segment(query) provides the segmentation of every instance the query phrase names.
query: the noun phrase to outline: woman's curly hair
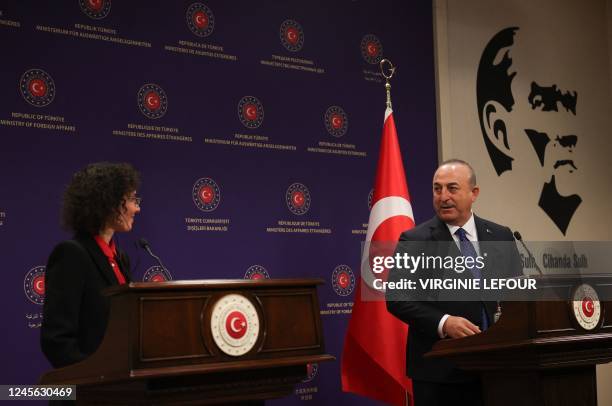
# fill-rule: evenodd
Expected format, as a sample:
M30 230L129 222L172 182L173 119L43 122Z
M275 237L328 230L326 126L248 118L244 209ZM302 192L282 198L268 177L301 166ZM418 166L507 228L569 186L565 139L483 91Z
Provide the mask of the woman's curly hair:
M106 224L110 220L119 215L119 207L125 203L125 196L137 190L140 184L140 175L130 164L122 163L99 162L90 164L74 174L72 180L66 189L63 198L62 221L64 227L75 232L85 232L96 235Z

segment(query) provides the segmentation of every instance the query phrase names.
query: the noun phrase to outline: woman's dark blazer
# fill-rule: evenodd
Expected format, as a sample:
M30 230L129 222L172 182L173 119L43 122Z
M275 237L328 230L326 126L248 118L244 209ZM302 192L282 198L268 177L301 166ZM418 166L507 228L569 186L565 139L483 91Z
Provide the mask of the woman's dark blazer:
M45 300L43 308L43 319L41 331L41 347L46 357L55 368L66 366L83 360L93 353L102 342L106 329L110 307L110 299L101 294L102 289L119 284L106 257L90 234L77 234L73 239L62 242L55 247L49 257L45 274ZM126 254L117 249L117 261L126 280L130 282L129 260Z

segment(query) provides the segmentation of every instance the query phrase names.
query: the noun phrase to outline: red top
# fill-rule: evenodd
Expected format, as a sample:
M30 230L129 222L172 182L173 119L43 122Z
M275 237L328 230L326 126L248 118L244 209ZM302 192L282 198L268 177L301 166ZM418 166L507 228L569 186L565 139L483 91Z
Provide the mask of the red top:
M107 258L116 277L119 284L121 285L126 283L126 280L120 269L118 264L115 258L117 254L116 247L114 242L111 238L110 244L107 244L98 234L93 237L104 254Z

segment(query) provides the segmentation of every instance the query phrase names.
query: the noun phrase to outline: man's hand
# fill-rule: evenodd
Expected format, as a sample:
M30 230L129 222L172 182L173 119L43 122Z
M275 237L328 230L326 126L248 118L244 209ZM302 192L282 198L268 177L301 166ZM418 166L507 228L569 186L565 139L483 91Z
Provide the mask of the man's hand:
M442 328L445 335L451 338L460 338L469 336L477 334L481 332L480 328L472 323L468 320L464 318L455 316L449 316L446 320Z

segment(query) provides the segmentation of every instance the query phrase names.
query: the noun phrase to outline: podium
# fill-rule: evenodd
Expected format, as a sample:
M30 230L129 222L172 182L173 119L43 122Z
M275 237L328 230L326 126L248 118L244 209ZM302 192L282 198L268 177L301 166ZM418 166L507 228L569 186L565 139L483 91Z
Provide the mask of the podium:
M572 292L585 283L592 287L601 298L612 298L612 275L560 275L535 277L538 289L548 299L544 301L510 301L502 303L502 315L497 323L481 334L459 339L440 340L425 357L443 357L452 361L459 368L479 373L482 381L484 404L488 406L549 406L566 405L597 406L596 380L595 365L612 361L612 302L605 300L595 303L588 296L579 301L569 300L551 300L552 297L572 298ZM575 317L574 302L578 311L583 307L592 318L591 324L580 323ZM597 308L600 318L594 319Z
M107 289L103 292L110 297L111 307L106 334L98 350L82 362L47 372L40 378L40 384L77 385L77 404L132 404L185 405L229 403L242 404L286 396L307 376L308 365L333 360L333 356L325 353L316 287L324 281L315 279L279 279L275 280L217 280L132 283Z

